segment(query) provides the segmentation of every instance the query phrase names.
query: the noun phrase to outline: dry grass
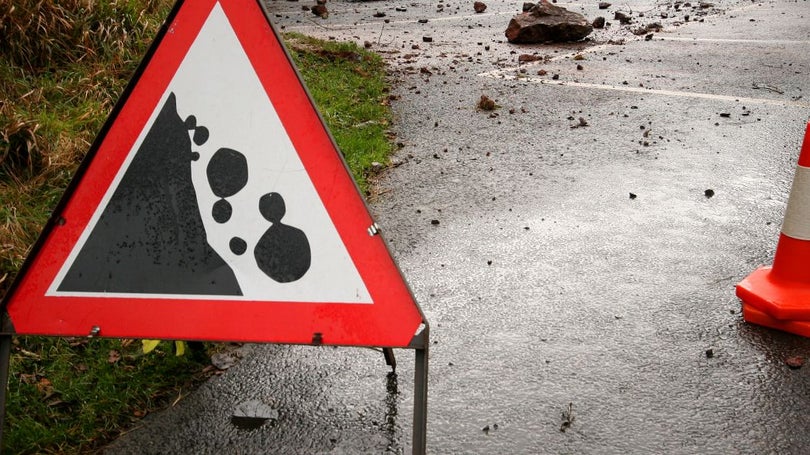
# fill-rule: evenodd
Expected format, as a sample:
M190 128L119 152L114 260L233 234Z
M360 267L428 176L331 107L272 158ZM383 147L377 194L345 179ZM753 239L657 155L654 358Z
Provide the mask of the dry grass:
M0 294L1 298L67 184L171 7L173 0L0 0Z
M101 1L91 0L0 0L0 48L5 58L29 71L45 70L85 59L95 59L126 54L132 40L142 39L144 33L153 30L154 26L149 19L158 8L164 6L166 2L161 0L128 1L124 0Z

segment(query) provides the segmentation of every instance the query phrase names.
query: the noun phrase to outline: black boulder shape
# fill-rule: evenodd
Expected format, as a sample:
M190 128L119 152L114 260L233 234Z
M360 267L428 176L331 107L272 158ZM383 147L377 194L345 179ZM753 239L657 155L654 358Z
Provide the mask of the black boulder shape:
M226 198L234 195L244 188L248 180L248 171L247 160L243 154L235 150L227 148L220 148L212 157L207 166L206 171L209 184L213 192L217 197Z
M261 214L269 221L273 223L258 241L254 250L254 257L258 267L268 276L279 283L286 283L295 281L303 277L309 269L311 264L311 252L308 240L304 232L294 227L283 224L281 220L286 212L286 207L282 196L277 193L268 193L260 198L259 207Z
M184 122L177 113L175 94L170 94L89 236L59 286L58 291L202 295L241 295L241 290L233 272L207 241L207 235L203 225L191 176L191 142L188 131L197 121L192 115Z

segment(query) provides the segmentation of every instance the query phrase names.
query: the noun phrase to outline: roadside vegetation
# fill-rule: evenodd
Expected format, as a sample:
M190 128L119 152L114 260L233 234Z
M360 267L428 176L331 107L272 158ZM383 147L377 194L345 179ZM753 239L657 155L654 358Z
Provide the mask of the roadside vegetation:
M172 5L172 0L0 0L0 299L4 295L76 169ZM16 337L12 352L4 447L4 453L93 453L149 413L179 401L197 384L215 372L207 356L221 346L208 343L183 356L175 356L172 343L163 342L150 354L144 354L139 340L30 337ZM387 134L389 115L383 63L380 58L351 44L320 41L294 33L284 37L317 105L342 151L361 190L369 194L371 162L387 163L391 147Z

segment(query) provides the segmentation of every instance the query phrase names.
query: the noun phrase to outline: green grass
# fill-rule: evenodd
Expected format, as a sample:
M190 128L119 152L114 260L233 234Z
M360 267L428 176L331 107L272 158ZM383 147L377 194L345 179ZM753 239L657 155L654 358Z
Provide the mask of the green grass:
M99 129L133 72L171 4L170 0L115 1L51 0L15 0L13 12L0 0L0 92L5 97L0 104L0 299L4 295ZM145 415L171 404L206 377L207 355L198 350L195 355L173 356L170 343L162 343L157 351L143 356L139 340L16 337L12 351L4 453L93 453ZM314 100L338 144L362 192L371 193L371 162L387 163L391 147L387 132L390 120L384 64L379 57L352 44L320 41L297 34L287 34L284 38Z
M4 444L6 453L88 453L132 425L149 412L167 406L187 392L205 376L203 369L207 364L205 356L195 355L174 356L171 352L171 343L162 342L158 350L143 355L139 340L73 339L35 337L20 337L15 339L12 358L12 374L9 380L6 434Z
M387 104L388 85L385 78L384 63L379 56L359 48L352 43L326 42L292 32L284 35L287 47L301 72L309 91L341 150L347 163L359 186L366 194L370 193L369 179L372 162L387 164L392 148L387 132L390 120L390 111Z

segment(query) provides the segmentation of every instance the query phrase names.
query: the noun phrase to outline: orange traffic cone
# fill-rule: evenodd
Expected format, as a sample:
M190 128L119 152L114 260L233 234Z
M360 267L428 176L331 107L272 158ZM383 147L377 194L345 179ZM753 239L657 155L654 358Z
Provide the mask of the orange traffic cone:
M810 123L808 123L776 251L773 266L764 266L757 269L737 285L736 294L742 300L743 316L745 321L785 331L810 338Z

